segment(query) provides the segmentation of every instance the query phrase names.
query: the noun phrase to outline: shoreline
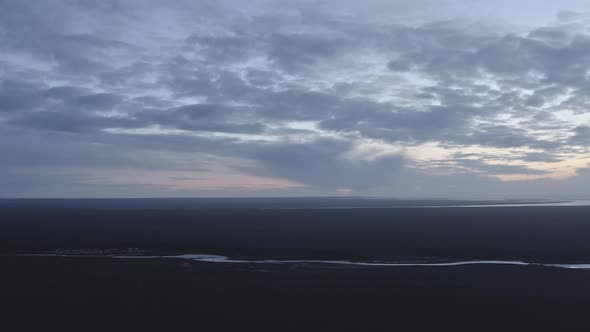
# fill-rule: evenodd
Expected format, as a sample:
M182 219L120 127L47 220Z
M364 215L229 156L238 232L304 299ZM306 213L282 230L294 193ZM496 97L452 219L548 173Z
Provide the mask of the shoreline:
M176 259L210 263L237 264L263 264L270 265L281 264L285 265L294 264L303 264L314 265L318 267L322 265L335 265L365 267L445 267L471 265L507 265L527 267L528 266L538 266L554 268L573 269L590 269L590 263L552 263L532 262L516 260L489 260L431 261L404 261L390 262L339 260L303 259L237 259L226 256L213 254L190 254L168 255L124 255L92 254L40 253L38 254L17 254L12 256L19 257L50 257L77 258L81 259L88 258L136 259Z

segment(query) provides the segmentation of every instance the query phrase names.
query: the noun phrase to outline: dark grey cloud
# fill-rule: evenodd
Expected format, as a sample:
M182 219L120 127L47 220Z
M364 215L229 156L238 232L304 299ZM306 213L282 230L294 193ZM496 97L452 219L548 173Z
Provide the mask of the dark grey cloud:
M118 104L122 102L123 98L119 95L107 93L96 93L77 97L70 99L70 103L75 106L87 109L96 110L112 110Z
M396 39L400 47L406 47L397 58L389 62L389 69L402 71L411 69L425 72L441 79L446 79L455 74L467 75L467 78L480 77L484 74L497 75L511 83L518 83L510 79L517 78L526 85L531 75L539 75L534 84L547 84L554 83L574 86L585 81L578 71L580 66L584 66L588 56L589 38L583 34L570 32L567 27L556 27L552 29L553 33L559 32L570 37L561 40L563 44L557 45L552 44L546 39L539 39L540 30L536 30L525 36L513 34L500 35L494 34L482 34L472 29L460 31L468 27L451 24L431 26L427 25L409 31L401 30L401 37Z
M113 128L140 128L146 126L148 123L125 117L118 117L110 116L110 117L88 114L81 111L69 111L69 112L44 110L46 111L41 111L26 113L15 117L9 120L8 124L16 125L24 127L45 130L50 130L70 132L88 132L98 130Z
M523 156L519 157L520 160L527 162L558 162L563 160L564 159L552 153L542 152L534 152L532 153L528 153Z
M186 39L187 44L194 48L201 55L216 61L226 62L239 61L247 58L255 54L257 48L266 46L257 40L255 35L250 35L242 31L236 31L236 35L224 36L205 36L193 35Z
M315 121L327 118L349 106L345 105L347 101L336 95L323 92L306 90L294 88L259 96L256 101L260 103L260 114L271 119L282 120L294 120L298 121L315 120Z
M54 86L42 92L47 98L61 100L67 100L82 96L83 95L87 95L90 91L86 89L80 87L70 86Z
M324 129L343 132L350 131L355 131L366 137L382 139L390 141L405 141L421 143L426 141L443 139L448 138L463 130L469 124L471 108L451 108L436 106L432 106L427 109L400 108L396 109L391 105L370 102L366 103L350 101L351 105L359 107L348 109L346 113L342 112L327 120L321 122L320 127Z
M42 101L42 97L34 84L24 81L7 79L9 80L0 80L0 111L9 112L33 108L39 106Z
M401 156L386 156L372 160L352 160L346 157L345 153L351 149L351 141L324 138L302 143L260 144L254 149L251 156L261 164L262 168L254 170L261 175L268 174L302 183L325 188L332 188L347 187L357 189L364 189L381 186L385 183L389 184L398 177L399 172L403 171L404 161Z
M254 134L260 134L265 130L265 126L257 122L253 116L250 108L246 107L234 107L225 105L213 104L192 104L165 110L155 110L139 113L138 116L149 120L154 124L172 128L194 131L203 131Z
M574 133L570 140L572 144L579 145L586 145L590 144L590 126L582 125L583 126L579 126L575 127L573 131Z
M497 175L501 175L522 174L533 175L548 174L548 171L533 169L523 166L513 165L491 164L480 161L482 160L470 159L457 159L456 161L462 166L467 167L486 174Z
M531 135L525 130L520 128L515 128L504 125L483 125L478 127L476 131L460 138L459 143L466 144L473 144L504 148L512 148L525 147L545 149L553 149L561 146L560 142L538 139Z
M311 67L319 61L327 58L339 56L347 47L352 47L349 39L336 36L323 36L316 34L295 33L293 34L276 34L271 37L270 43L269 58L280 68L287 71L296 71L305 69Z

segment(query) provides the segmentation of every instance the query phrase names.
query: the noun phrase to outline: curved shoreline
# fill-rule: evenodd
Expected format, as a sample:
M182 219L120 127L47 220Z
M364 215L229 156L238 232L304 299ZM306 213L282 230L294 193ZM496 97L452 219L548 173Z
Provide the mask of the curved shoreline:
M370 262L339 260L272 260L262 259L258 260L252 259L232 259L226 256L221 255L203 254L159 255L101 255L69 254L19 254L16 256L41 257L64 257L87 258L103 258L126 259L183 259L201 262L212 263L247 264L303 264L361 266L366 267L447 267L471 265L502 265L525 266L537 266L570 269L590 269L590 263L542 263L521 261L503 260L474 260L439 262Z

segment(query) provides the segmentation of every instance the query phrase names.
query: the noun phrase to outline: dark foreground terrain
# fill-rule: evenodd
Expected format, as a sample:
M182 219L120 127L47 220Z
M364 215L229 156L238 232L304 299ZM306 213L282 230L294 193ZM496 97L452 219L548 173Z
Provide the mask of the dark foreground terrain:
M5 317L17 322L23 330L97 329L106 331L183 328L200 330L205 327L263 326L284 330L318 324L334 328L355 327L362 329L382 327L406 327L435 329L449 327L481 330L485 328L501 329L518 327L574 327L584 324L590 304L590 272L541 267L481 266L448 267L356 268L326 266L205 263L170 259L135 259L40 257L5 257L0 259L3 269L0 286L2 310Z
M171 330L253 330L269 327L273 330L403 330L427 329L504 330L537 330L548 327L559 331L584 326L590 302L590 270L538 266L472 265L445 267L369 267L306 263L272 264L242 263L213 263L171 258L113 258L107 256L121 252L136 255L197 253L256 259L335 259L373 261L453 261L465 259L495 259L558 263L590 263L590 207L537 207L443 208L429 209L376 206L347 209L297 203L297 209L286 209L256 201L245 206L204 206L188 201L144 204L140 200L116 204L88 201L2 201L0 209L0 314L3 324L17 326L6 331L59 331L64 329L112 331ZM63 254L67 256L28 256L43 253Z

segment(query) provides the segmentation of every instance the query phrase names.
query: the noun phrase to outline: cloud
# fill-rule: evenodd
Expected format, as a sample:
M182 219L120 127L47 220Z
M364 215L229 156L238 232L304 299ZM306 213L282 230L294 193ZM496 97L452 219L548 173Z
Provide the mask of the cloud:
M456 162L465 167L467 167L486 174L497 175L505 175L520 174L535 175L548 174L548 171L533 169L529 168L525 166L513 165L491 164L485 163L480 160L470 159L457 159Z
M280 68L286 71L296 71L311 68L319 61L336 57L348 48L355 45L348 40L339 36L333 36L329 35L323 36L317 33L294 33L292 34L276 34L271 37L270 43L269 58Z
M574 134L571 138L571 143L577 145L585 145L590 144L590 126L582 125L583 126L578 126L574 128Z
M541 188L560 194L559 185L572 186L565 180L542 180L505 183L493 176L517 174L551 178L567 160L583 168L590 133L588 129L590 37L584 15L563 11L555 23L524 28L507 25L474 23L474 19L460 15L465 6L459 1L367 1L361 5L352 1L251 1L177 1L170 5L155 1L88 1L50 0L40 3L0 0L0 150L2 175L12 177L0 194L8 197L21 181L20 193L33 195L45 183L47 195L96 189L94 193L136 194L147 187L155 193L175 193L167 181L205 178L222 183L224 178L240 177L240 183L287 181L304 187L285 189L284 193L333 194L346 188L357 194L445 196L460 192L466 194L534 193ZM132 171L148 175L124 188L115 186ZM450 174L435 174L441 164ZM580 168L578 178L585 178L585 171ZM198 188L185 193L199 194Z
M17 80L12 80L4 80L0 82L0 111L6 112L10 112L38 107L42 100L34 84Z
M534 153L528 153L521 157L519 158L523 161L528 162L558 162L563 160L563 159L551 153L543 152L536 152Z
M70 99L70 103L75 106L86 109L95 110L111 110L122 101L122 97L115 94L105 93L98 93L96 94L91 94L77 97Z
M353 148L350 141L322 138L303 143L287 142L271 144L263 144L256 146L249 157L257 161L262 166L252 171L262 174L270 174L276 177L283 178L321 188L331 188L335 190L340 187L347 187L358 190L389 184L397 177L404 167L404 158L398 155L383 156L372 160L352 160L345 155Z
M12 118L8 123L13 125L44 130L51 130L69 132L79 132L81 133L112 128L139 128L144 127L146 123L125 117L103 116L88 114L82 112L66 111L47 111L42 111L26 113Z

